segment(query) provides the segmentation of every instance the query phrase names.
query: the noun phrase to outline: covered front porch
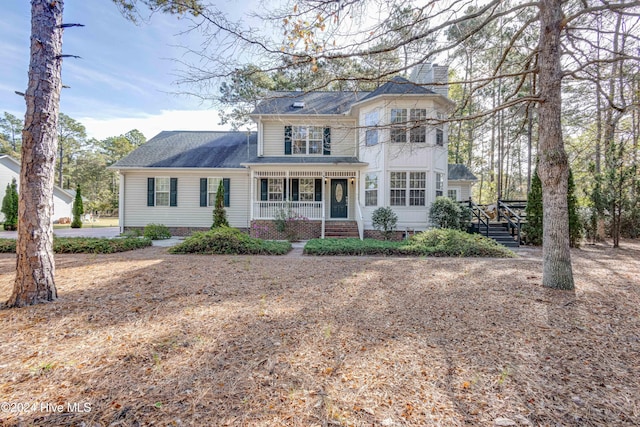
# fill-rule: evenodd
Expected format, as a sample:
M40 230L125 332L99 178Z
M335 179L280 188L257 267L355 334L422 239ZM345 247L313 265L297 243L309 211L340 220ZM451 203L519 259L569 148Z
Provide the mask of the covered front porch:
M363 237L363 223L362 210L359 204L359 184L360 172L354 169L350 170L257 170L251 169L251 176L250 215L252 220L266 221L284 217L320 223L320 237L324 239L327 222L338 221L354 221L357 225L359 238Z

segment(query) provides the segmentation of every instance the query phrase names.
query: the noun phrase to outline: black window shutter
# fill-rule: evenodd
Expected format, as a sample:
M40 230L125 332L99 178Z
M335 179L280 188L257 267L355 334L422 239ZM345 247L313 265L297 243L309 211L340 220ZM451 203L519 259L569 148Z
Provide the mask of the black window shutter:
M287 155L291 155L292 153L292 126L285 126L284 129L284 154Z
M288 196L287 198L288 192L288 180L283 178L283 200L288 200Z
M207 205L208 191L208 179L206 178L200 178L200 207L206 207Z
M323 133L323 155L330 155L331 153L331 130L329 127L325 127Z
M314 187L315 193L315 201L322 201L322 179L315 179L315 185L314 183L315 189Z
M148 193L147 206L154 206L155 204L155 178L148 178Z
M178 179L176 178L170 178L170 206L174 207L177 206L177 185Z
M292 179L291 184L292 190L291 188L292 194L292 201L299 201L299 179Z
M224 206L229 208L230 204L230 179L228 178L223 178L224 198Z
M268 199L268 179L264 178L263 178L259 181L261 181L261 187L260 200L263 201L267 201Z

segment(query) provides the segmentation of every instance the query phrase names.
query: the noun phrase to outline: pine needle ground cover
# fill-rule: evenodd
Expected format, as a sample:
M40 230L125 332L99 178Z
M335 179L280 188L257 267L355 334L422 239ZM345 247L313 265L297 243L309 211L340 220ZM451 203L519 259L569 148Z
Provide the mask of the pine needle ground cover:
M493 426L510 420L518 425L607 426L634 426L640 424L640 290L636 273L640 270L640 243L623 241L621 251L598 246L572 250L576 281L575 292L555 291L541 287L541 253L529 249L525 259L437 258L218 256L170 255L160 246L118 254L56 254L59 300L43 305L0 311L0 394L4 402L38 404L34 410L0 413L2 426L120 425L301 426ZM15 255L3 253L0 257L0 301L9 297L14 277ZM63 414L50 410L52 404L65 406Z

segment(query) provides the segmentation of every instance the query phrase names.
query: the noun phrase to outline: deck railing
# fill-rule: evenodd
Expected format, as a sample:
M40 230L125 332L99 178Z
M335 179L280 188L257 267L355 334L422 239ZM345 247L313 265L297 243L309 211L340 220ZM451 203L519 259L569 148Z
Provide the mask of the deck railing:
M254 203L254 215L255 219L275 219L278 213L284 210L285 212L312 220L318 220L322 218L322 202L317 202L283 201L258 201Z

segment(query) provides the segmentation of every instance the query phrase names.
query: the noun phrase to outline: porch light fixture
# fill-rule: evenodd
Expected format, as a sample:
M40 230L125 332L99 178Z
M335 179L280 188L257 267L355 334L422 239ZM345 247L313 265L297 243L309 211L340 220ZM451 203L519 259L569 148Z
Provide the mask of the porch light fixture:
M353 185L355 181L355 178L352 177L351 180L351 184Z

